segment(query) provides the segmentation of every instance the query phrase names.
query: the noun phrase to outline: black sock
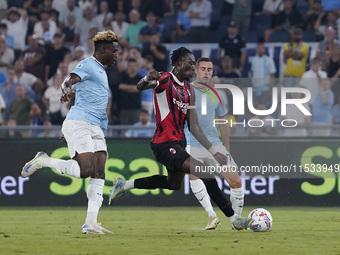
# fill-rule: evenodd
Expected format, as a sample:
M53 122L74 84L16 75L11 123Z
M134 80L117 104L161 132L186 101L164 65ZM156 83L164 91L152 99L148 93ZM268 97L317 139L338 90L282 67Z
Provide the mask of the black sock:
M143 178L135 179L134 184L134 188L141 189L154 189L158 188L169 189L169 186L167 182L167 176L159 175L153 175L155 176L151 176Z
M228 217L229 217L235 214L231 206L231 204L227 199L219 188L217 184L217 183L216 179L214 179L204 182L205 185L208 193L210 197L216 204L224 214Z

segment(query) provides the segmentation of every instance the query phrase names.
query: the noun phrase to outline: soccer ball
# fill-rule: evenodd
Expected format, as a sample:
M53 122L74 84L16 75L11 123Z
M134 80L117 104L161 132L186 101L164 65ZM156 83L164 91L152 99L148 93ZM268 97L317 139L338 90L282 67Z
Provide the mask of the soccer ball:
M262 208L257 208L250 212L249 217L251 217L253 219L249 226L251 230L252 230L255 232L263 232L268 231L271 227L273 223L273 219L270 213L266 209Z

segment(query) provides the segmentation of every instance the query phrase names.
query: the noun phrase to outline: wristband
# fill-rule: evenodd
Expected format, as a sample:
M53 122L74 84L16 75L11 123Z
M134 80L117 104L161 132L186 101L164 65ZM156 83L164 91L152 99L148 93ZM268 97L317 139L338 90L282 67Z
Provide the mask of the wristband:
M215 146L211 146L213 147L210 147L208 151L214 156L217 152L218 154L218 151Z

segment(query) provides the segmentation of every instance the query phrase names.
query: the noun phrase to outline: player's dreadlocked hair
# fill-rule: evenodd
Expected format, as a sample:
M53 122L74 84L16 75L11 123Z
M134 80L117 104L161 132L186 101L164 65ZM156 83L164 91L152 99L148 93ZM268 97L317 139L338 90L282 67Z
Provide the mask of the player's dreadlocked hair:
M186 55L191 54L193 54L190 50L184 47L181 47L177 49L172 52L171 57L171 66L173 66L174 67L179 60Z
M93 40L95 45L95 47L96 51L99 47L104 45L105 44L111 44L114 42L118 42L119 40L119 38L116 33L111 30L107 30L99 32L94 36Z

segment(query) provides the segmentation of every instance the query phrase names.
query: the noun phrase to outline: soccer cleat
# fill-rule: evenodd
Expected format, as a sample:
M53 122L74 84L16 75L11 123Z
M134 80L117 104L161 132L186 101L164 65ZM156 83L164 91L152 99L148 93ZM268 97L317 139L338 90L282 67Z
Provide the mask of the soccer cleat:
M48 155L44 152L38 152L34 158L30 161L26 163L22 169L21 174L24 177L28 177L39 169L43 167L44 162L48 157Z
M233 228L237 230L243 230L247 229L252 220L252 218L250 217L241 217L235 214L236 218L237 219L233 222L232 223Z
M102 227L98 224L93 225L85 224L84 224L81 229L81 232L84 234L112 234L114 233Z
M115 178L114 183L113 181L113 186L110 192L109 199L108 205L109 203L109 205L117 200L122 194L126 192L124 189L123 190L126 181L124 179L120 178Z
M218 217L209 217L209 220L207 225L205 229L208 230L213 230L217 228L217 227L221 225L220 220L219 221Z

